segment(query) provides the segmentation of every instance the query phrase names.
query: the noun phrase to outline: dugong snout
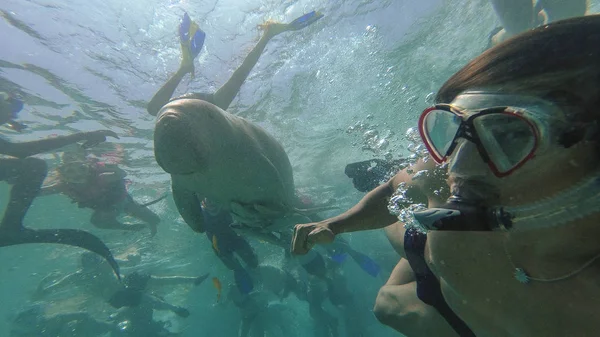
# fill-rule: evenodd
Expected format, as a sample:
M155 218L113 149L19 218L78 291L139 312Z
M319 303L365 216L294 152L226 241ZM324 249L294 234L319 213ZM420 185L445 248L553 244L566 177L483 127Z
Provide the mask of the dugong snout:
M155 127L154 134L154 148L155 158L160 167L169 174L190 174L200 170L203 163L202 148L191 129L191 125L184 120L177 112L171 112L167 111L160 115Z

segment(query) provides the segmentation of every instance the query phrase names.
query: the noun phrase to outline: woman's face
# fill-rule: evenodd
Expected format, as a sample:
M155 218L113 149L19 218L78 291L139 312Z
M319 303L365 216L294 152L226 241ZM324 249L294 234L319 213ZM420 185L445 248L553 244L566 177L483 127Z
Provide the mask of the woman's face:
M448 159L448 169L451 186L456 194L463 196L471 194L488 201L493 204L498 203L508 206L521 204L536 201L542 198L549 197L561 191L570 187L595 171L597 167L597 156L595 143L589 142L581 142L569 148L565 148L557 143L539 147L533 157L509 175L501 178L497 177L483 159L475 144L462 138L453 153ZM477 109L485 108L485 106L469 107L467 103L460 102L463 107ZM517 141L512 146L519 146ZM480 105L486 102L476 102ZM461 189L459 194L457 189Z

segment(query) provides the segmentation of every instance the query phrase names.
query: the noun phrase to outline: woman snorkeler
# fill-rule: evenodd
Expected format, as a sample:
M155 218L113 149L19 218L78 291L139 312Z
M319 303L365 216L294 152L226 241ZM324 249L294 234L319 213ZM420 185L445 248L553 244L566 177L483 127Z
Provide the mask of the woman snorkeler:
M598 262L600 258L600 187L597 182L600 168L598 120L598 100L600 88L600 16L593 15L558 22L521 34L483 53L450 78L437 93L435 105L422 113L419 123L422 138L434 160L447 163L451 196L443 206L414 214L420 226L411 227L405 233L403 247L417 278L416 289L418 298L435 308L461 336L595 336L600 326L600 312L597 305L600 295ZM339 233L385 227L393 221L387 214L387 199L398 185L393 179L368 194L358 205L340 216L317 223L297 225L293 242L293 252L304 253L315 244L329 242Z

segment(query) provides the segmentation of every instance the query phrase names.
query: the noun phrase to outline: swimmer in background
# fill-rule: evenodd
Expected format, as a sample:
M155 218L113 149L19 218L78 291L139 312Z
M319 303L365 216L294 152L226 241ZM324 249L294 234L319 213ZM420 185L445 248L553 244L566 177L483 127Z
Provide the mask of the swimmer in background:
M204 224L207 238L212 245L214 253L223 263L226 267L234 272L234 279L239 290L243 293L247 293L251 291L253 287L253 282L251 276L239 260L238 257L251 269L258 267L258 258L254 250L245 238L236 233L230 225L233 223L233 219L229 212L222 211L218 206L205 199L202 203L202 210L204 218Z
M58 336L63 337L102 336L110 332L112 336L121 336L117 326L109 322L95 319L88 312L71 312L52 314L47 314L45 308L40 304L36 304L19 312L11 323L9 337L54 337Z
M126 337L153 337L176 336L180 333L173 333L167 329L167 322L159 321L154 320L154 311L169 311L182 318L189 318L190 312L186 308L170 304L161 298L153 294L147 292L147 288L151 282L156 283L158 279L151 275L134 272L125 277L123 283L125 287L113 294L109 300L110 305L118 309L117 313L111 315L111 319L116 322ZM160 278L162 282L169 284L179 283L183 281L187 283L192 282L195 286L200 284L209 276L207 274L197 278L173 277L164 277Z
M497 28L491 33L488 48L498 44L513 36L518 34L545 24L574 17L586 15L589 5L589 0L490 0L500 21L503 26Z
M106 262L87 252L81 254L80 269L55 281L56 275L50 275L48 279L43 279L33 297L34 300L43 300L66 289L79 288L86 294L104 301L109 302L111 299L117 303L121 304L119 307L126 305L133 305L140 298L131 298L125 297L121 298L115 297L115 294L123 295L124 285L113 276ZM166 276L144 275L144 291L151 291L158 288L168 287L182 285L192 285L196 286L202 283L208 277L208 273L199 277L177 276ZM138 263L137 259L128 257L128 260L118 260L125 265ZM136 281L138 273L135 277L123 276L130 282Z
M31 243L51 243L64 244L83 248L98 254L108 261L118 276L118 267L109 249L99 238L85 231L73 229L33 229L23 226L23 220L34 199L39 195L41 187L47 173L47 165L45 161L31 156L42 153L52 151L68 145L83 142L82 147L91 147L105 141L107 137L119 138L114 132L106 130L84 132L19 143L12 142L0 137L0 154L8 157L0 158L0 180L8 183L12 186L10 190L10 197L0 224L0 247ZM23 101L5 92L0 92L0 125L7 125L20 133L27 126L17 121L18 114L23 108Z
M417 279L418 298L436 308L459 336L595 336L600 328L600 314L597 309L600 250L598 241L600 216L598 179L600 164L598 153L600 138L598 127L600 116L597 109L600 71L597 58L600 53L600 15L590 15L553 23L521 34L481 54L447 80L437 93L434 106L423 111L419 120L419 129L428 151L436 162L447 163L448 183L452 194L445 204L412 214L419 222L405 232L403 248ZM394 216L385 213L391 186L383 186L371 192L356 206L344 214L318 224L297 225L294 252L303 253L317 243L329 242L339 233L378 227L394 220ZM399 302L390 297L390 309Z
M146 204L137 204L128 192L125 177L127 173L116 165L102 162L95 158L86 158L85 153L69 152L64 152L60 164L47 180L41 191L41 195L64 194L81 208L89 208L93 210L90 221L95 227L103 229L138 231L148 227L153 237L156 233L160 218L146 207L161 200L161 198ZM117 218L122 212L139 219L146 223L128 224L121 223Z

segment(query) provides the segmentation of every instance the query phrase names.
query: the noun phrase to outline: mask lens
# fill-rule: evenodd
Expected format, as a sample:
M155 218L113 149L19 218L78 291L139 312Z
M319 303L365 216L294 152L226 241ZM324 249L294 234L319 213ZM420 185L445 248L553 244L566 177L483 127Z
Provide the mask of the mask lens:
M536 133L531 124L526 120L522 118L511 114L503 113L493 113L479 116L473 120L473 125L479 137L481 144L487 153L489 158L500 173L506 173L512 170L525 161L532 153L535 149L536 145Z
M421 129L424 135L423 139L429 146L430 151L433 151L432 156L437 157L436 160L441 162L445 159L454 141L462 121L461 117L449 111L436 109L426 112L422 119Z

